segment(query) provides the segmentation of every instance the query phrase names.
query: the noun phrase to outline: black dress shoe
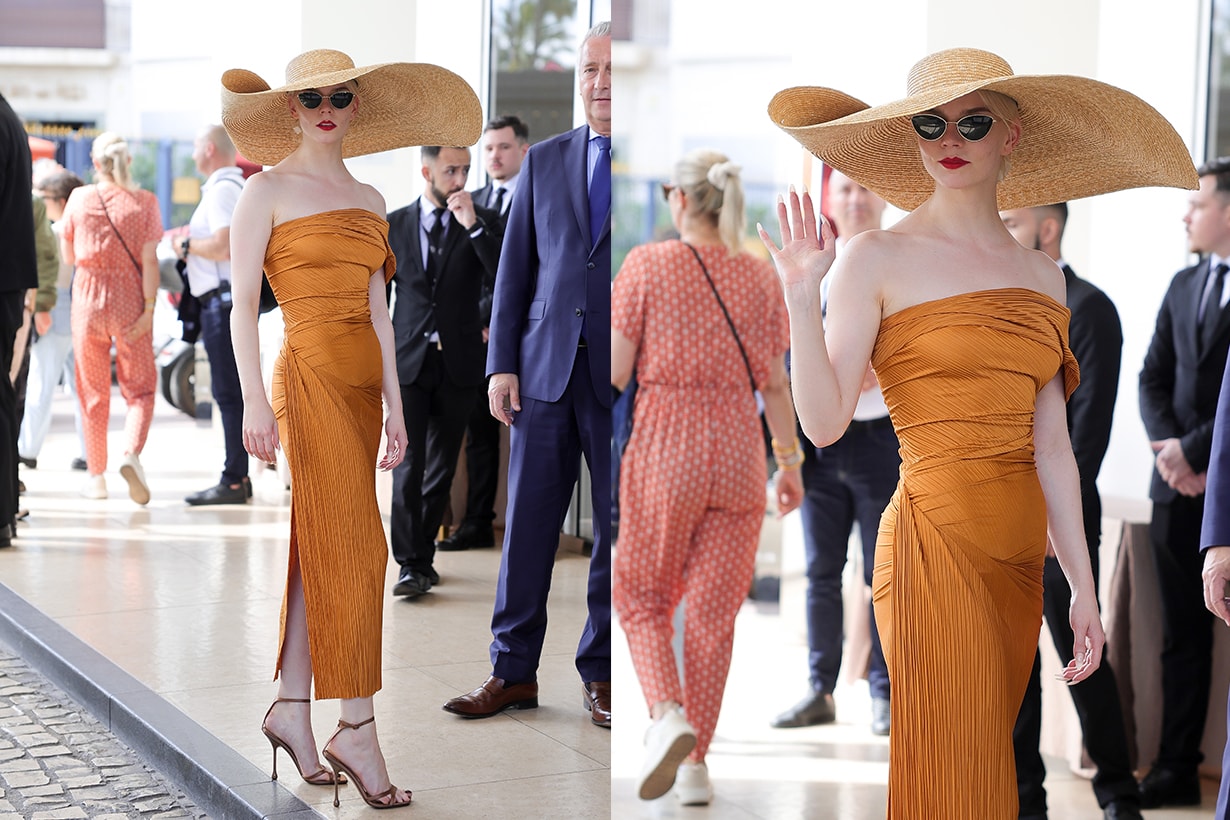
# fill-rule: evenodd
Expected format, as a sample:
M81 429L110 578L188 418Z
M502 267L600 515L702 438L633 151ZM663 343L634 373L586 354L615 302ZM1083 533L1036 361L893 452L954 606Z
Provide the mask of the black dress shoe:
M1155 766L1141 782L1139 786L1141 808L1156 808L1166 806L1178 806L1199 805L1201 801L1201 791L1199 778L1196 772L1181 773L1167 768Z
M18 456L18 460L21 465L31 469L37 469L37 460L35 459Z
M251 496L250 491L250 483L245 488L245 480L234 484L220 483L205 490L190 495L185 498L186 503L193 506L239 504L245 504Z
M71 463L71 469L77 471L84 471L88 469L88 462L83 458L74 458Z
M431 586L433 587L440 584L440 575L433 569L428 569L426 573L424 573L429 581Z
M420 596L431 589L432 583L428 576L403 567L398 580L393 589L393 595L414 598Z
M871 730L874 735L881 736L888 736L890 733L891 722L890 717L890 702L888 698L879 698L873 697L872 702L872 713Z
M835 704L831 694L814 691L790 709L777 716L771 723L773 728L795 728L830 723L835 721Z
M1104 820L1143 820L1139 805L1134 802L1130 802L1123 800L1115 800L1104 809Z
M493 529L490 525L485 527L463 524L451 536L437 543L437 549L443 551L461 551L470 549L487 548L493 547L495 543Z

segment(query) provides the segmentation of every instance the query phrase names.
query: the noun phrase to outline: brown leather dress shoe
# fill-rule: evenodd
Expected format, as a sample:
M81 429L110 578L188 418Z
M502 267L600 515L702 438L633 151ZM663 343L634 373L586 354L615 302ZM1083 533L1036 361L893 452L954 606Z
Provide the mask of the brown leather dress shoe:
M538 684L534 682L506 685L504 680L491 676L480 687L466 694L449 700L442 708L446 711L468 718L483 718L493 716L508 708L525 709L538 708Z
M611 728L611 682L591 682L583 684L584 700L584 708L591 713L591 720L594 725L606 728Z

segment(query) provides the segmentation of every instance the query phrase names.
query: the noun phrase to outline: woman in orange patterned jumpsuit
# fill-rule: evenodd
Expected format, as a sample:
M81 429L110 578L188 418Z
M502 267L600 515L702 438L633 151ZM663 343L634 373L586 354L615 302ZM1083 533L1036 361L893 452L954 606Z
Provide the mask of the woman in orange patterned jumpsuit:
M275 167L251 177L236 207L231 234L233 289L232 332L244 402L243 439L248 453L269 463L283 445L292 480L290 552L278 661L279 693L261 726L275 753L284 748L308 784L334 786L349 781L368 805L382 809L409 806L412 794L391 784L374 726L373 695L380 688L383 594L388 548L375 493L375 468L390 470L402 460L407 443L396 370L394 337L384 288L395 272L382 195L351 176L342 158L420 144L468 145L478 141L482 116L475 94L457 75L433 65L394 63L359 68L342 52L318 49L298 56L287 66L286 85L275 90L251 72L235 69L223 75L223 122L239 151L248 159ZM266 396L261 376L256 318L263 269L283 311L286 336L275 367L272 402ZM322 751L333 771L320 764L310 723L310 697L314 680L316 698L341 698L339 727ZM386 410L384 454L380 455L382 396Z
M638 793L644 800L659 797L679 781L676 795L686 804L707 804L711 792L704 760L716 725L729 666L735 618L751 584L760 531L765 515L766 456L753 381L763 397L765 419L779 444L778 511L783 514L797 507L802 498L801 461L783 359L788 341L784 304L770 266L741 250L745 220L739 167L720 154L700 149L676 165L675 184L664 189L681 239L634 248L615 279L612 300L612 382L622 388L635 365L640 386L635 401L633 432L623 460L620 488L621 529L614 569L613 599L653 721ZM681 685L671 644L673 610L686 595L683 647L684 681ZM724 313L728 312L746 354L746 362Z
M794 397L805 434L822 447L839 437L850 420L869 361L877 373L902 449L901 481L880 525L872 595L892 686L888 813L891 819L1016 820L1018 805L1011 735L1037 647L1042 609L1042 566L1050 542L1072 588L1073 659L1060 676L1074 686L1098 668L1105 640L1083 531L1077 471L1067 431L1065 401L1078 382L1078 369L1067 344L1068 318L1063 273L1046 254L1017 245L1000 220L998 209L1043 204L1141 184L1195 185L1196 177L1181 139L1155 111L1129 93L1082 77L1016 77L1001 57L969 48L929 55L911 70L908 98L873 109L832 89L795 88L780 92L769 106L773 121L827 162L910 214L888 231L868 231L851 239L835 267L832 229L822 218L819 231L809 195L778 203L782 248L760 229L784 286L790 318ZM831 277L825 322L820 317L820 282Z

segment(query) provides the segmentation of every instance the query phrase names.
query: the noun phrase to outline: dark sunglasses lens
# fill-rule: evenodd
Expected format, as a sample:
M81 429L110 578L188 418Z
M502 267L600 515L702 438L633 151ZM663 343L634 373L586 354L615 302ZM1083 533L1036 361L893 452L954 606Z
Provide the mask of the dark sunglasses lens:
M332 107L336 109L343 109L349 106L355 95L349 91L338 91L330 95L330 102Z
M923 140L932 141L942 138L947 125L946 121L936 115L920 114L912 116L911 121L915 131Z
M664 200L669 201L670 195L675 186L663 183L661 187L662 193Z
M957 123L957 128L962 137L970 141L979 141L989 133L994 121L992 117L984 115L971 115L961 119Z
M298 92L298 99L303 106L308 109L314 109L320 106L323 100L322 95L314 91Z

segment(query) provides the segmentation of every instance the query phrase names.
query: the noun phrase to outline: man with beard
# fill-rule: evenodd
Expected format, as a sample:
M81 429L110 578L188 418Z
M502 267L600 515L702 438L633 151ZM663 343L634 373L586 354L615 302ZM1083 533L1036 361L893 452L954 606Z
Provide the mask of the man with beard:
M404 416L409 439L407 457L394 469L391 526L392 555L402 568L392 594L417 598L440 581L433 565L437 534L446 508L468 416L484 383L485 348L479 306L484 288L491 289L499 259L500 245L498 213L476 206L463 188L472 162L469 148L427 146L420 149L426 189L421 198L389 215L389 243L398 261L391 305Z

